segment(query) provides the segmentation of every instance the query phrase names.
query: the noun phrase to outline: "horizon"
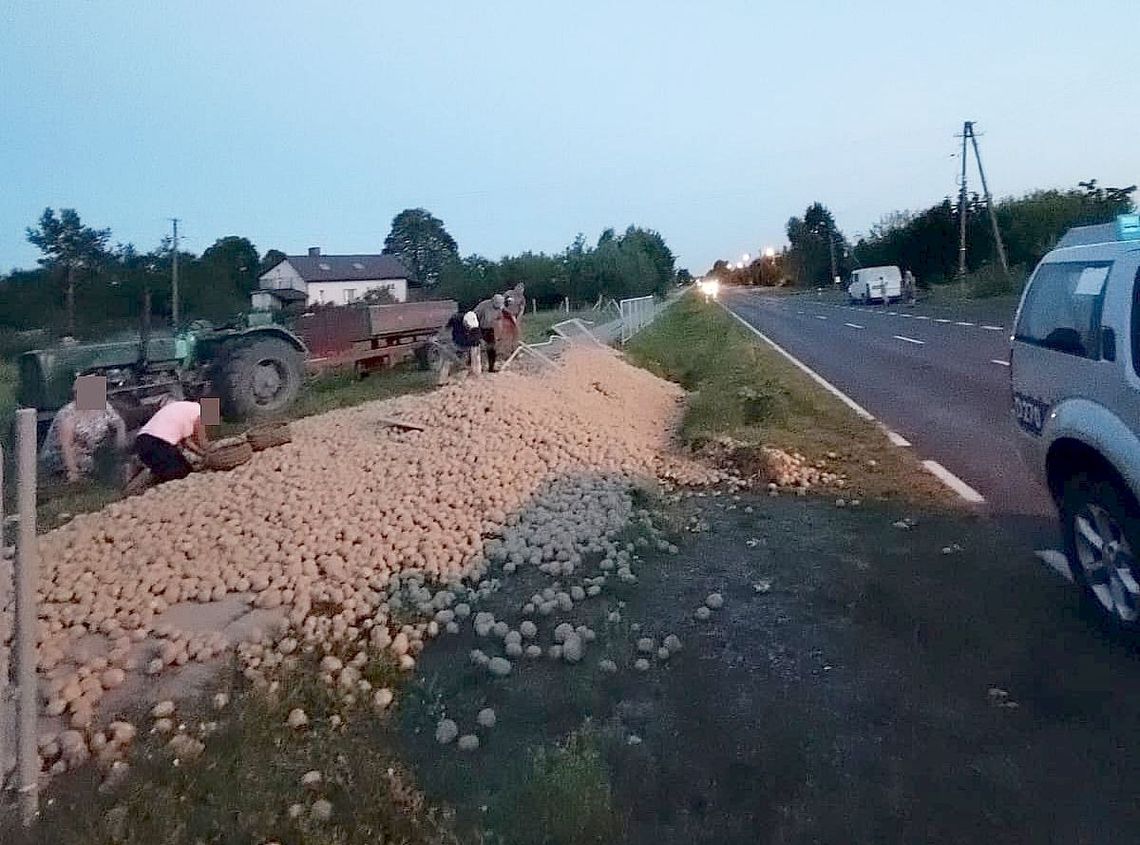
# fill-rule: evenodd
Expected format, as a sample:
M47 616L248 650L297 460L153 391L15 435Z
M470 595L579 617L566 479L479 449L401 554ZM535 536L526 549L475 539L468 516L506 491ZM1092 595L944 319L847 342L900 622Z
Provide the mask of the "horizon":
M1000 21L980 1L931 12L894 0L873 19L850 9L824 14L727 2L699 11L680 3L578 4L570 14L513 2L486 8L409 9L348 3L332 15L295 3L169 9L124 3L97 7L73 1L5 9L0 41L8 82L0 98L6 131L0 176L0 268L34 268L39 253L23 236L45 207L77 209L84 221L145 252L156 247L177 215L185 248L198 254L220 237L235 234L294 256L315 245L330 254L379 253L393 216L406 207L424 207L443 220L465 256L561 251L580 232L592 242L605 228L648 227L661 233L682 266L700 275L715 261L785 243L784 223L816 200L828 207L851 242L893 210L921 210L957 193L957 134L964 120L976 121L990 189L996 199L1095 179L1106 187L1138 182L1127 139L1140 130L1140 112L1121 111L1098 63L1068 64L1073 44L1092 43L1108 55L1127 55L1127 28L1110 26L1126 3L1098 0L1077 8L1015 0ZM990 31L959 44L962 18L988 21ZM1090 118L1082 124L1058 118L1072 101ZM1097 115L1112 115L1113 132L1105 132ZM981 189L971 165L970 190Z

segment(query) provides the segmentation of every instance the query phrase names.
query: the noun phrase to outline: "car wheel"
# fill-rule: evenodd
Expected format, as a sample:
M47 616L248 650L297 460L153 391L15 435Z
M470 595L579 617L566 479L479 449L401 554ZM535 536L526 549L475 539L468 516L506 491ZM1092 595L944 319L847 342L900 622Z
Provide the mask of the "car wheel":
M1063 533L1074 575L1088 603L1113 625L1124 628L1136 628L1140 619L1140 570L1137 565L1136 554L1140 549L1140 527L1137 523L1137 506L1133 497L1116 482L1102 476L1079 473L1068 480L1064 489L1061 507Z

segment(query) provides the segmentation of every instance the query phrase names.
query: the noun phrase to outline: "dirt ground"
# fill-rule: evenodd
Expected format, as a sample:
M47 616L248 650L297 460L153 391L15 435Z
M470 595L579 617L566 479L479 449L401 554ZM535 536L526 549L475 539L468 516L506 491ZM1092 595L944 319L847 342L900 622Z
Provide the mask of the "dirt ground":
M463 825L484 831L485 841L679 843L906 842L1136 842L1140 810L1133 798L1140 762L1128 749L1140 725L1140 671L1134 644L1104 635L1079 608L1072 590L985 519L863 507L840 509L820 499L710 496L663 506L680 553L644 551L638 582L542 622L538 642L550 644L550 631L560 620L592 626L599 635L579 665L519 658L509 679L491 680L468 660L472 647L499 654L503 644L476 637L469 628L426 649L403 707L397 738L431 799L453 804ZM598 822L573 796L586 765L562 774L566 816L535 804L535 749L558 742L575 730L601 749L602 800L608 787L613 819ZM495 707L498 722L473 754L437 744L432 735L444 711L467 733L480 707ZM636 638L679 635L684 650L643 673L632 670ZM483 607L515 625L531 588L517 576ZM723 593L725 605L703 623L692 614L712 590ZM596 665L604 656L616 660L618 673L605 675ZM916 520L906 531L892 526L902 517ZM704 531L685 530L695 515Z

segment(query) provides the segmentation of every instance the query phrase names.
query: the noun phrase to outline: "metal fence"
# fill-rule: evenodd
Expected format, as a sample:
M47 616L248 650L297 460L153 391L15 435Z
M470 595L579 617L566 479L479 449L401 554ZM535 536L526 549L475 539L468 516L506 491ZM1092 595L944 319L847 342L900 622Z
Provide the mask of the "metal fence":
M637 297L619 301L619 308L621 323L621 329L620 338L623 345L639 331L652 322L666 303L657 301L653 296Z

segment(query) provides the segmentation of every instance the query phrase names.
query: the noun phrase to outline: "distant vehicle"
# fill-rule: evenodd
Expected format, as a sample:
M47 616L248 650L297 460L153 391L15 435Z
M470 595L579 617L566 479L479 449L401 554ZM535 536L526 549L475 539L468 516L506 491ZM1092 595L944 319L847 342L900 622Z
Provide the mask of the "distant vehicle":
M902 275L898 266L884 266L858 269L852 272L847 290L850 301L866 304L873 301L886 302L900 299L902 292Z
M1114 224L1072 228L1040 263L1026 286L1017 314L1011 352L1012 403L1022 455L1047 484L1060 516L1070 567L1087 600L1117 626L1140 628L1140 569L1135 558L1140 549L1140 241L1140 215L1122 215Z

